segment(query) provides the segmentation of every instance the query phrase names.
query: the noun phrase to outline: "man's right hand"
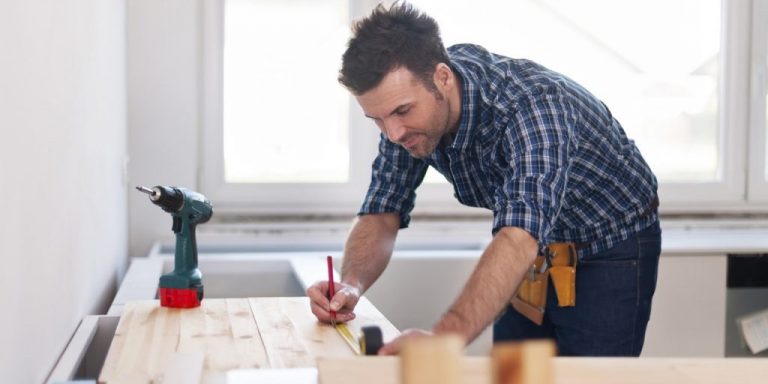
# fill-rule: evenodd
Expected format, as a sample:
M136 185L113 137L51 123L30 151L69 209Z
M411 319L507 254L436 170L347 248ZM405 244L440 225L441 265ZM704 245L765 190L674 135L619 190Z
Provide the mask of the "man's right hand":
M329 301L327 297L328 287L328 281L320 281L309 287L306 292L310 300L312 313L322 322L331 322L330 310L336 311L336 321L346 322L355 318L353 311L364 291L373 284L384 270L391 256L400 223L400 217L397 213L363 214L354 221L344 248L343 263L340 276L346 282L334 283L335 293L334 297Z
M338 282L334 282L335 293L334 297L329 301L327 297L328 289L328 281L319 281L312 285L307 289L306 293L310 300L312 313L317 317L319 321L330 323L332 320L330 313L330 309L336 311L336 322L346 322L354 319L355 315L353 311L360 298L360 289L351 285Z

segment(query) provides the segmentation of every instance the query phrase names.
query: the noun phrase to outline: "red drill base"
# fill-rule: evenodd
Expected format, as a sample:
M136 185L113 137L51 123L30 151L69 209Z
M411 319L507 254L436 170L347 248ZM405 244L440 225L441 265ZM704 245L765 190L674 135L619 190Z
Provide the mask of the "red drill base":
M197 289L193 288L192 289L170 288L159 288L159 297L161 306L175 308L192 308L200 306L200 300L198 300L198 294Z

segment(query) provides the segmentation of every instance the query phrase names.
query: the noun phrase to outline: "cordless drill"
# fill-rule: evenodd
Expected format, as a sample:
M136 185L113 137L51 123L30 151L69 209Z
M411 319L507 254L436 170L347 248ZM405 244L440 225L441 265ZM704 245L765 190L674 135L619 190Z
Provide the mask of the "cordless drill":
M195 232L197 224L207 222L213 214L212 203L201 194L184 188L168 186L156 186L152 188L137 186L138 190L148 194L151 201L172 215L173 220L172 229L176 237L174 270L170 273L162 275L159 282L159 294L161 306L177 308L191 308L199 306L203 296L202 274L198 268L198 257Z

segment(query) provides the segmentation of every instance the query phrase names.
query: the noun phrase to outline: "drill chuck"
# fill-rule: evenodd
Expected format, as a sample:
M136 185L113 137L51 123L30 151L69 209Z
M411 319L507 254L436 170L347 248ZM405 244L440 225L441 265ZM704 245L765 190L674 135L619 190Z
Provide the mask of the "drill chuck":
M148 194L151 201L162 208L165 212L174 213L180 211L184 205L184 193L179 189L174 187L156 186L151 189L144 187L136 186L137 190Z

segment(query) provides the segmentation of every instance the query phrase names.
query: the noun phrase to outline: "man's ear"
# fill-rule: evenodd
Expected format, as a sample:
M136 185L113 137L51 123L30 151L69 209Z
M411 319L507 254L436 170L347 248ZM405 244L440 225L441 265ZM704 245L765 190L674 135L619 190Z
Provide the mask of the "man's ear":
M439 89L443 90L447 87L451 86L454 79L453 72L447 64L441 62L436 65L433 77L435 83Z

